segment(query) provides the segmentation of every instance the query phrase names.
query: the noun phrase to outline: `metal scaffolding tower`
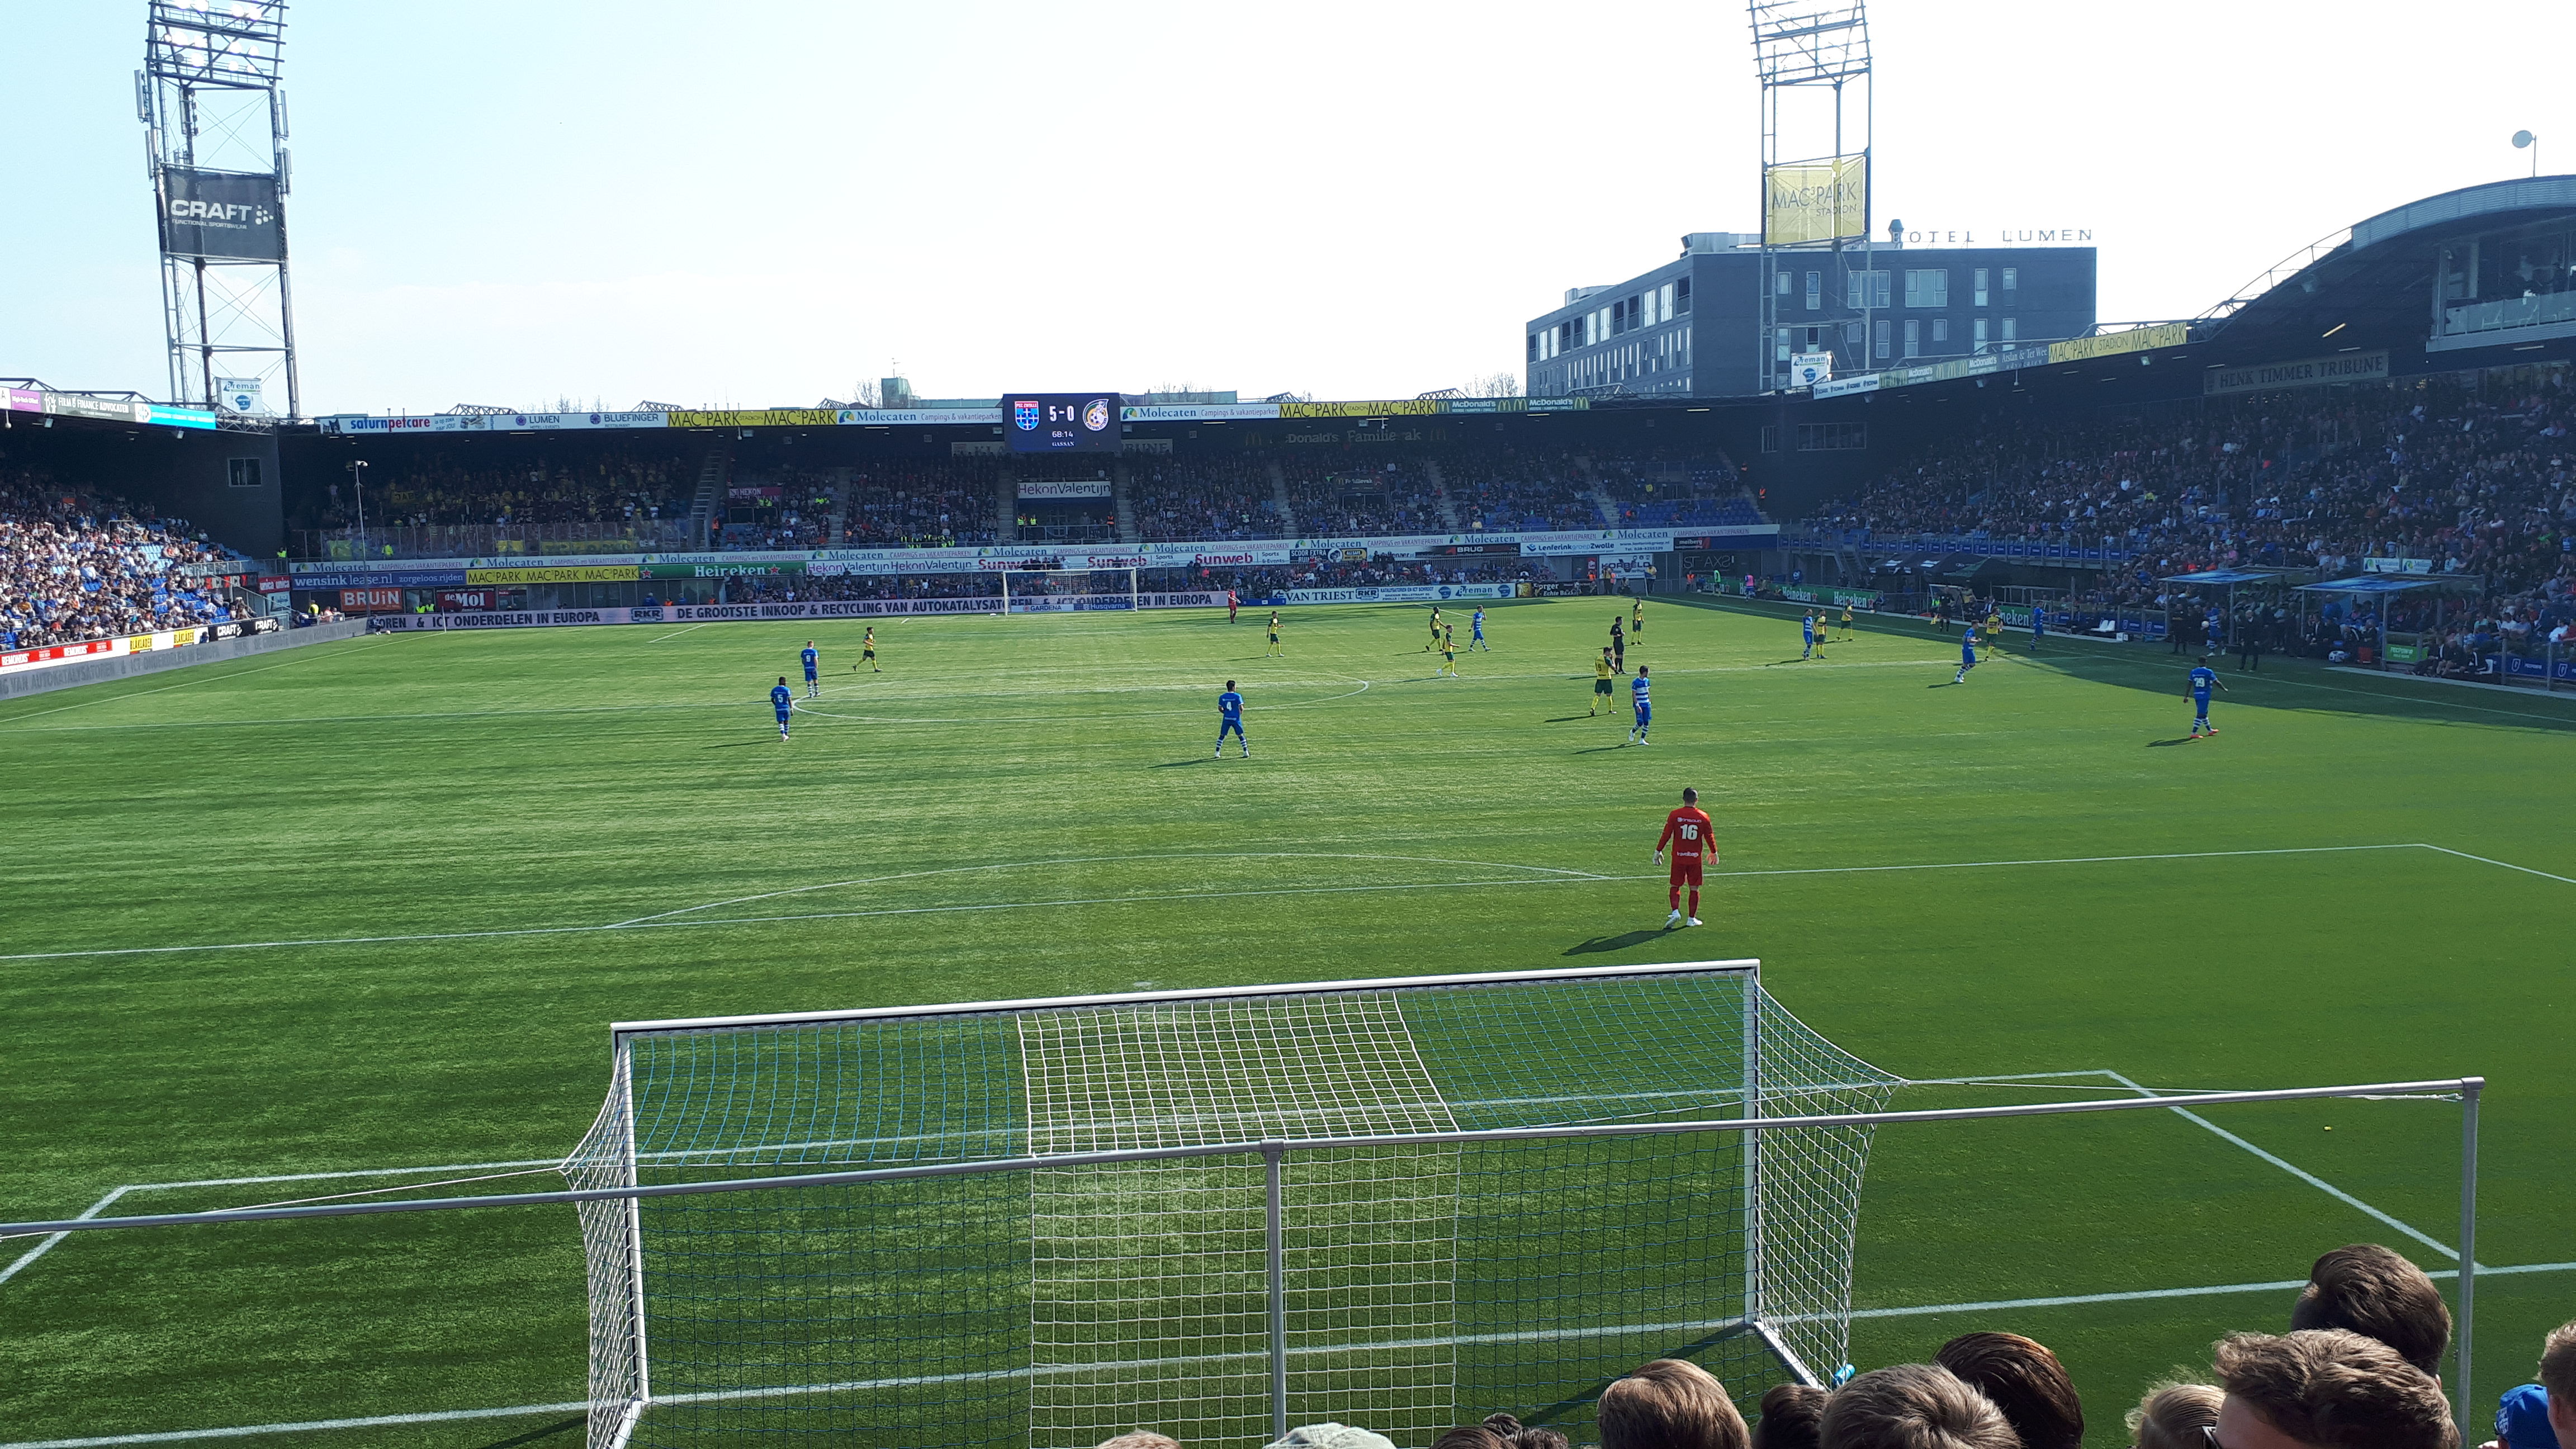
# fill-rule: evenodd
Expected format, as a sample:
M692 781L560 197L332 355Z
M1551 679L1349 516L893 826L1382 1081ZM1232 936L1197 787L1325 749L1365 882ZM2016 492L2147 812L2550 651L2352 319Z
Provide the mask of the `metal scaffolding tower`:
M1857 241L1858 270L1874 279L1857 290L1862 332L1854 364L1867 365L1876 335L1877 313L1889 304L1876 285L1868 190L1874 91L1865 0L1823 5L1813 0L1748 0L1760 83L1762 189L1762 303L1757 309L1757 375L1765 392L1788 386L1791 354L1798 344L1781 317L1794 273L1782 270L1783 255L1828 257L1824 270L1850 298L1851 244Z
M193 0L149 0L145 67L136 74L136 97L158 209L171 399L238 415L268 415L270 390L283 385L287 417L301 417L283 203L291 182L286 101L280 78L286 0L230 0L219 7Z

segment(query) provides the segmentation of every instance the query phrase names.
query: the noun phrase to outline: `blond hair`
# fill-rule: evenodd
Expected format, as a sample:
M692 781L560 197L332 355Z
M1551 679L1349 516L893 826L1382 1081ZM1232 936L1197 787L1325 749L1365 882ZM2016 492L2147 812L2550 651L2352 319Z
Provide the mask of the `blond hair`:
M2137 1406L2128 1411L2124 1420L2134 1449L2202 1449L2202 1428L2215 1425L2225 1392L2213 1385L2192 1382L2166 1381L2152 1386Z

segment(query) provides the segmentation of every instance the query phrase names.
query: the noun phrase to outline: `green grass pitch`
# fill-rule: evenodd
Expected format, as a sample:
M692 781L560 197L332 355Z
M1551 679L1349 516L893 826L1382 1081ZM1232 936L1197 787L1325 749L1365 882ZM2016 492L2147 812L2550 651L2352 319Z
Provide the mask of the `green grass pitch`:
M1497 606L1460 679L1434 678L1418 608L1291 610L1284 659L1264 659L1258 612L878 620L886 673L854 672L861 622L376 637L0 703L0 812L12 839L0 960L0 1218L69 1216L123 1185L559 1157L597 1110L611 1020L1434 972L1760 956L1769 990L1833 1041L1907 1078L2078 1071L2055 1086L1912 1088L1899 1105L2015 1100L2118 1085L2249 1088L2484 1073L2480 1263L2477 1300L2479 1397L2527 1376L2542 1330L2576 1314L2570 934L2576 934L2576 703L2375 680L2273 660L2218 700L2219 739L2186 744L2185 659L2065 642L2032 660L2020 640L1954 687L1957 644L1893 623L1801 664L1793 616L1656 602L1629 661L1655 670L1654 743L1625 748L1626 710L1586 716L1607 600ZM2446 1102L2341 1103L2213 1112L2244 1146L2166 1112L1881 1131L1860 1224L1853 1354L1862 1367L1914 1357L1969 1328L2015 1328L2056 1346L2087 1393L2092 1443L2112 1446L2137 1390L2232 1328L2281 1325L2287 1291L2171 1292L2299 1278L2324 1247L2378 1239L2446 1270L2442 1253L2247 1149L2258 1148L2446 1245L2458 1240L2459 1110ZM543 1208L74 1236L0 1285L0 1443L556 1403L581 1397L584 1298L571 1212ZM1668 934L1652 839L1683 785L1699 787L1726 852L1697 930ZM226 1439L249 1446L577 1444L580 1430L563 1413ZM195 1210L362 1190L376 1179L133 1190L108 1212ZM826 689L778 742L764 693L818 637ZM1254 758L1211 761L1217 689L1241 680ZM759 895L643 930L578 930ZM314 941L234 950L98 955L100 949ZM471 1193L554 1185L531 1175L444 1189ZM2147 1295L1997 1310L1944 1304Z

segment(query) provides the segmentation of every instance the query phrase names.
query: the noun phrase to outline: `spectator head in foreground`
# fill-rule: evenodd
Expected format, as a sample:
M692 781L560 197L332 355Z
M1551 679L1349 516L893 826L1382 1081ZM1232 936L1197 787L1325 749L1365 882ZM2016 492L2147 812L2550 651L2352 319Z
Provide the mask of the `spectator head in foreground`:
M2057 1357L2047 1347L2020 1335L1998 1332L1976 1332L1953 1338L1936 1353L1934 1361L1986 1396L2000 1410L2025 1449L2081 1449L2085 1424L2077 1391Z
M1137 1431L1118 1436L1103 1442L1097 1449L1182 1449L1177 1441L1164 1435L1148 1431Z
M1569 1449L1569 1441L1563 1433L1549 1428L1524 1425L1512 1414L1496 1412L1485 1419L1482 1427L1496 1435L1508 1449Z
M2155 1385L2125 1417L2134 1449L2206 1449L2203 1431L2216 1426L2225 1391L2203 1383L2169 1382Z
M2457 1449L2459 1439L2440 1384L2385 1343L2344 1329L2299 1330L2286 1335L2235 1334L2217 1343L2214 1363L2225 1392L2214 1436L2214 1449Z
M1273 1442L1267 1449L1397 1449L1392 1440L1365 1429L1330 1421L1293 1428L1282 1438Z
M1659 1358L1611 1384L1601 1394L1595 1409L1601 1449L1749 1449L1749 1433L1724 1386L1706 1370L1688 1361Z
M1820 1424L1821 1449L2019 1449L2018 1439L2000 1410L1981 1393L1939 1365L1908 1364L1864 1372L1830 1394Z
M2396 1252L2378 1245L2358 1244L2332 1250L2318 1258L2291 1314L2291 1330L2342 1329L2381 1341L2394 1349L2411 1364L2429 1374L2437 1374L2452 1331L2452 1318L2440 1293L2423 1270Z
M1489 1427L1481 1425L1450 1428L1432 1442L1431 1449L1510 1449L1509 1440Z
M1829 1397L1827 1391L1809 1384L1779 1384L1765 1391L1759 1403L1758 1416L1751 1430L1751 1449L1818 1449L1822 1417Z
M2507 1449L2576 1449L2576 1321L2552 1330L2546 1337L2537 1376L2539 1383L2510 1389L2501 1400L2495 1422L2497 1442Z

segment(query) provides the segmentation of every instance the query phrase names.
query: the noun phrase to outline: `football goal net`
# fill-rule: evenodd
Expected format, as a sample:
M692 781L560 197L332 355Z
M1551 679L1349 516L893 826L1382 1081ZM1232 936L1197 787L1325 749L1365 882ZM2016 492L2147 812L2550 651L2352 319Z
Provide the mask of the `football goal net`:
M855 1444L1084 1446L1142 1427L1200 1446L1258 1446L1291 1425L1338 1419L1414 1444L1497 1409L1586 1438L1598 1389L1649 1358L1691 1357L1739 1389L1830 1376L1845 1358L1853 1239L1870 1123L1745 1131L1690 1123L1881 1111L1899 1082L1809 1030L1764 993L1753 961L1416 978L619 1025L607 1103L564 1170L577 1190L833 1173L831 1184L582 1202L589 1288L592 1445L697 1445L772 1433L839 1434Z
M1001 572L1002 613L1063 612L1102 609L1135 609L1139 607L1139 572L1137 568L1024 569Z

